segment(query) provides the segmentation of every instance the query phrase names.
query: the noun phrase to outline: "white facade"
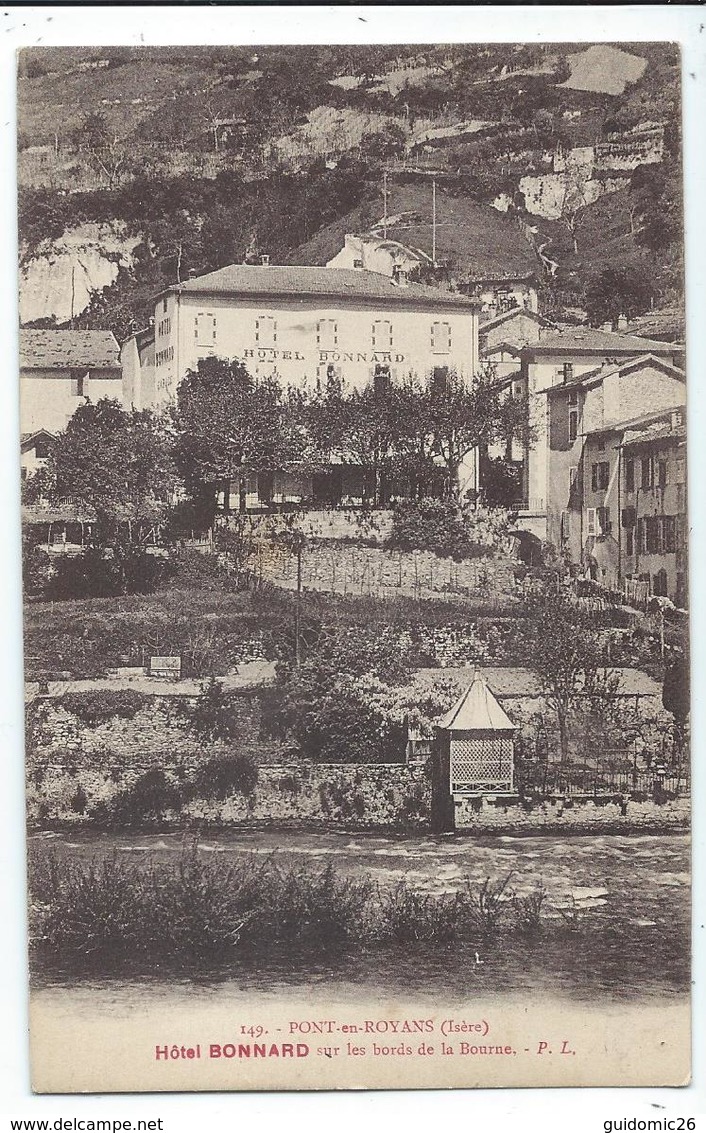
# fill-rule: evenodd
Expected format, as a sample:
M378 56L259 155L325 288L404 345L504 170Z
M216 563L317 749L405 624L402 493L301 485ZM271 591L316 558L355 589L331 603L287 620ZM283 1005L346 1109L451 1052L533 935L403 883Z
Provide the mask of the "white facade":
M117 368L113 371L92 370L88 368L67 370L31 368L20 370L21 406L21 433L26 434L45 429L52 433L62 432L78 406L89 400L95 402L102 398L122 399L121 371Z
M88 400L94 403L102 398L122 399L122 386L118 344L112 333L103 331L37 330L22 328L20 332L20 419L22 436L45 430L52 434L63 431L76 409Z
M154 404L163 405L174 399L180 380L204 358L212 356L241 360L255 377L277 376L284 385L314 387L318 381L325 382L332 369L348 388L365 388L374 378L377 366L389 367L391 381L400 381L411 374L423 379L444 365L469 378L478 370L478 321L476 305L461 297L414 285L397 286L389 279L360 272L332 272L325 268L236 267L175 286L158 298L155 310L154 375ZM328 293L314 294L320 288Z

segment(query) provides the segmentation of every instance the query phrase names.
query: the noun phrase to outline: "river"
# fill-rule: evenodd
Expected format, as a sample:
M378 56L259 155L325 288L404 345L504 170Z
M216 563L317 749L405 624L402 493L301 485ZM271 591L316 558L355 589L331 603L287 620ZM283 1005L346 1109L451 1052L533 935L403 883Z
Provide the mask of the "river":
M33 972L35 995L53 997L71 990L75 1006L95 1009L97 1000L129 1009L130 1003L144 1006L145 997L172 1005L192 999L227 1000L244 992L276 996L286 993L314 999L335 994L345 996L409 993L420 999L459 1001L473 995L542 995L578 1003L676 1000L686 997L689 988L690 846L687 834L565 837L390 836L378 834L257 831L220 833L198 839L199 853L227 858L246 854L271 855L286 865L334 863L339 871L356 876L367 875L385 887L404 877L415 889L435 894L453 891L466 883L511 876L511 886L520 896L542 883L547 893L546 923L555 920L557 931L547 931L535 940L512 937L470 952L451 946L358 950L345 954L298 957L290 953L250 955L237 966L164 975L122 971L116 979L105 973L80 976L57 967ZM115 852L134 859L175 857L192 839L179 832L147 835L42 832L29 836L32 852L48 849L79 860ZM561 909L572 914L574 931L568 930Z

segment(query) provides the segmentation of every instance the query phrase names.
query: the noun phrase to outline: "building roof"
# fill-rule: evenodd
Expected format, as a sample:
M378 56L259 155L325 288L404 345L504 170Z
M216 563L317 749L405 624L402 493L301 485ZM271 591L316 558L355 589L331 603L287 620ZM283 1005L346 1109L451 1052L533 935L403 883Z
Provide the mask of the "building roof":
M25 433L21 435L21 452L24 453L30 451L40 439L51 442L56 439L56 435L43 427L30 433Z
M641 368L648 364L652 367L670 373L680 381L685 382L687 377L682 369L650 353L628 359L619 364L599 365L587 371L577 373L558 384L548 387L542 391L550 396L565 391L567 387L586 386L598 384L609 376ZM592 432L599 432L611 426L607 425Z
M235 264L168 288L172 292L258 296L348 298L403 305L428 304L463 308L470 311L476 309L478 304L462 295L412 283L399 285L386 275L360 270L293 265L287 266L255 266Z
M485 667L483 674L493 695L501 700L523 697L542 697L541 681L533 670L523 667ZM609 670L609 674L616 674L619 678L619 692L623 695L661 696L661 684L645 673L637 669L617 667ZM417 670L416 677L425 681L440 682L449 680L467 686L469 669L461 667L449 667L445 668L424 668Z
M611 432L626 432L630 430L638 430L664 424L666 428L664 435L686 435L686 426L683 420L678 426L672 427L672 414L685 414L685 403L675 405L649 412L623 421L609 422L600 427L585 431L584 436L597 436Z
M19 353L21 369L112 368L120 371L119 346L112 332L101 330L38 330L22 328L20 332Z
M640 336L622 334L588 327L571 327L549 333L541 337L538 343L525 347L528 357L535 354L554 353L559 354L594 353L604 355L643 355L647 353L673 355L679 348L673 343L648 339Z
M540 326L553 328L554 324L543 316L526 308L516 307L502 313L489 320L482 322L479 328L479 334L481 335L515 318L520 315L537 322Z
M514 726L494 696L480 672L476 670L471 684L462 694L447 714L442 717L437 726L441 729L449 731L514 731Z

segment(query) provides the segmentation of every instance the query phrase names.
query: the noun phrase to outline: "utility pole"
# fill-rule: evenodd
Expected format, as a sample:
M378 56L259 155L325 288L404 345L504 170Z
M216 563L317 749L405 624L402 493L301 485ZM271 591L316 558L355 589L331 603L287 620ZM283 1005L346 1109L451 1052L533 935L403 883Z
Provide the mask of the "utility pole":
M432 257L433 267L436 268L436 194L436 181L434 178L432 181Z

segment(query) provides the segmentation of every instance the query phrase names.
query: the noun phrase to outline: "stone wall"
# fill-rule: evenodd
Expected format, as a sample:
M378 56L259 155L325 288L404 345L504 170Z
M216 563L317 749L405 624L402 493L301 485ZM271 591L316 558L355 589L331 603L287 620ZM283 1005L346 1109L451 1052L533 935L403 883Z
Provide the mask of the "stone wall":
M574 834L661 830L666 828L683 829L689 826L690 803L687 797L665 800L662 804L651 799L623 801L616 795L606 795L595 798L558 796L541 803L523 806L518 798L498 796L481 799L466 798L458 800L455 810L457 830L467 832L537 834L562 831Z
M41 698L29 707L27 733L27 801L29 822L39 825L105 823L117 798L128 793L150 771L160 770L174 797L215 752L199 743L188 725L194 697L160 696L133 699L121 715L88 722L59 699ZM224 758L247 753L257 765L257 783L245 793L233 789L223 797L202 797L209 792L183 792L183 802L167 802L160 818L171 827L199 823L227 826L250 825L305 825L323 828L337 825L360 829L388 828L401 830L430 829L431 785L427 767L401 764L319 764L288 758L282 746L260 736L260 700L255 694L233 697L233 712L239 715L244 739L221 749ZM628 800L607 794L597 799L556 797L545 802L523 805L517 796L459 800L456 810L457 829L468 832L509 833L577 833L682 828L688 824L689 803L687 798Z

